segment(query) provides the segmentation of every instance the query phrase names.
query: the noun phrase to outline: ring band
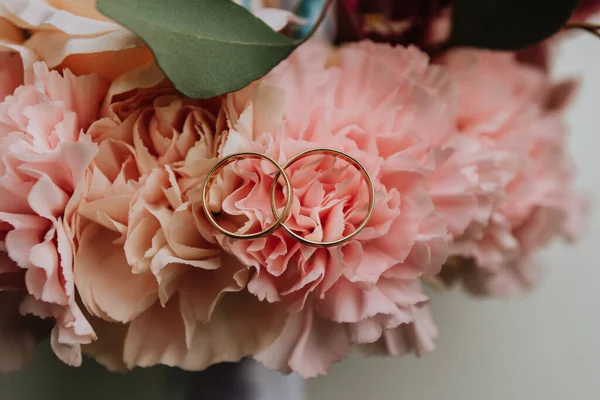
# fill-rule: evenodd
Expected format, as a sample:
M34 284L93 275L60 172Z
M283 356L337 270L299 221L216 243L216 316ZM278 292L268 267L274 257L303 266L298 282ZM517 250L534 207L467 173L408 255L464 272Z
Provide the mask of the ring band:
M275 203L275 185L281 173L277 171L271 189L271 205L273 213L278 220L282 220L281 226L289 235L293 237L301 243L308 246L323 248L337 246L342 244L352 239L366 227L374 211L375 205L375 191L374 184L370 175L363 165L353 157L341 151L328 148L317 148L300 153L288 161L280 170L284 171L293 164L301 159L317 154L331 155L335 157L343 159L358 169L361 173L367 184L369 189L369 207L367 215L362 223L355 231L348 235L337 240L324 242L318 242L307 239L291 231L285 224L285 218L281 219L278 215Z
M287 217L291 208L293 197L293 189L289 177L281 166L274 160L268 156L263 154L252 152L233 153L219 161L209 172L204 182L202 192L202 205L204 213L211 224L221 233L233 239L248 240L264 237L269 235L281 226L283 222ZM218 224L208 206L210 198L210 189L214 180L220 171L233 162L250 158L256 158L266 160L275 166L278 171L275 176L271 189L272 207L276 221L268 228L256 233L250 234L238 234L227 230L223 228ZM280 176L283 176L285 182L287 199L282 213L278 215L274 201L274 197L276 184Z

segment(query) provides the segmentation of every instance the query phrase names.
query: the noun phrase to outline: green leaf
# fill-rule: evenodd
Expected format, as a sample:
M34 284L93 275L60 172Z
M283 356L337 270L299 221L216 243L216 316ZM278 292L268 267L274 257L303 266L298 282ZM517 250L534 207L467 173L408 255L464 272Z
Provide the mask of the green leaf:
M453 14L452 29L449 46L465 46L483 48L495 50L518 50L537 43L549 37L561 28L570 17L580 0L455 0Z
M154 54L158 64L180 92L192 98L208 98L240 89L267 73L304 41L290 39L276 32L247 10L229 0L99 0L98 7L100 11L133 31L146 42Z

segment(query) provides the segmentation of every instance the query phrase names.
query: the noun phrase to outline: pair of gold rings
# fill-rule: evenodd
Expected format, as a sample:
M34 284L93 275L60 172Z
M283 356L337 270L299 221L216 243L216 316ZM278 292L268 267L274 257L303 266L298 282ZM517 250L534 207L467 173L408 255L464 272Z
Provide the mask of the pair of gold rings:
M251 240L267 236L279 228L283 228L286 233L304 245L321 248L338 246L352 239L366 227L373 213L375 205L375 191L374 184L370 175L363 165L353 157L344 152L328 148L318 148L306 151L295 156L282 166L267 155L254 152L244 152L232 154L222 159L210 170L203 184L202 197L202 205L204 213L211 225L221 233L233 239L242 240ZM291 209L293 197L293 190L290 179L285 170L298 161L305 158L316 154L323 155L330 155L344 160L359 170L367 184L369 192L369 205L366 217L359 227L353 232L337 240L319 242L307 239L294 232L285 225L288 216ZM210 189L216 177L230 163L249 158L262 159L274 165L277 169L271 187L270 195L272 212L275 218L275 222L267 228L257 233L245 234L239 234L226 230L217 223L213 214L209 209L210 199ZM281 214L277 209L275 198L277 183L280 177L283 177L286 190L286 202Z

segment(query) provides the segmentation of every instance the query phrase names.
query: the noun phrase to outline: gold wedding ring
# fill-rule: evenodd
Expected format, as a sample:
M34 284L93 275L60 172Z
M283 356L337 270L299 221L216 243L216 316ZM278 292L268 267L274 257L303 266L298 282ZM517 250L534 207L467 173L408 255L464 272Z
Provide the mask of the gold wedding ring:
M291 236L304 245L323 248L328 247L338 246L350 240L360 233L367 225L374 211L375 203L375 191L374 184L370 175L363 165L353 157L344 152L328 148L317 148L300 153L291 159L281 168L284 175L286 169L296 162L307 157L317 154L330 155L344 160L359 170L368 186L369 192L369 206L367 214L364 220L358 228L353 232L337 240L320 242L309 240L297 234L291 230L282 221L281 227ZM282 172L277 172L274 177L274 181L271 188L271 205L273 214L279 219L278 213L275 204L275 191L276 187L275 183L278 179Z
M221 160L211 169L206 178L203 185L202 196L202 205L204 213L209 221L218 231L227 236L234 239L245 240L251 240L267 236L279 228L290 212L293 198L293 190L288 176L280 165L274 160L268 156L263 154L252 152L242 152L229 155ZM214 180L223 169L228 165L237 161L251 158L255 158L266 160L275 166L278 171L274 179L271 191L273 198L278 179L282 175L285 182L286 192L286 203L284 208L280 215L274 213L276 221L269 227L259 232L250 234L240 234L228 231L220 226L215 219L213 214L208 207L210 199L210 189ZM272 203L273 210L277 210L275 204Z
M254 152L244 152L232 154L219 161L210 171L204 181L202 203L203 210L209 222L221 233L233 239L244 240L250 240L268 236L280 227L284 229L286 233L302 244L309 246L322 248L338 246L350 240L360 233L366 226L371 218L375 207L375 189L373 181L367 170L358 160L346 153L338 150L327 148L317 148L300 153L288 161L284 166L280 166L275 160L266 155ZM293 190L290 179L285 170L297 161L316 154L333 156L344 160L358 169L367 184L369 192L369 207L364 221L351 233L337 240L319 242L304 238L287 227L285 223L291 209L293 198ZM208 207L210 199L210 189L214 180L225 167L233 162L251 158L265 159L277 168L270 191L271 208L276 221L269 227L257 233L249 234L238 234L227 230L221 227ZM275 202L275 196L278 180L282 176L285 182L286 192L286 203L280 215Z

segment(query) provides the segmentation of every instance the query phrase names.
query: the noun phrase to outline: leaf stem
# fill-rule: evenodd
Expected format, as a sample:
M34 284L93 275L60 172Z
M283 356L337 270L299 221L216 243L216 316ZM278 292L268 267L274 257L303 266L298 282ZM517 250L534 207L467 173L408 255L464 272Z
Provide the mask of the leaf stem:
M600 24L597 24L585 22L567 22L563 27L563 29L580 29L592 34L599 38L600 38Z

